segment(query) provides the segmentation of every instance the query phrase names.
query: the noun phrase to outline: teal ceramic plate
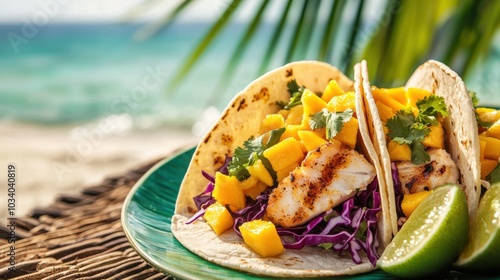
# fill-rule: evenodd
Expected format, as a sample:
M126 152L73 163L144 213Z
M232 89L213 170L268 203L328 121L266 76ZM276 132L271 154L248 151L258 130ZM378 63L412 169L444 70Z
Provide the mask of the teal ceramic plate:
M173 213L178 190L195 149L190 148L160 162L152 168L140 179L127 196L122 209L122 226L132 246L148 263L163 273L184 279L261 279L259 277L223 267L209 262L192 253L181 245L172 234L170 228L170 220ZM378 270L370 273L357 275L353 277L344 277L339 279L391 279L390 275ZM463 275L451 273L444 277L450 279L464 278Z

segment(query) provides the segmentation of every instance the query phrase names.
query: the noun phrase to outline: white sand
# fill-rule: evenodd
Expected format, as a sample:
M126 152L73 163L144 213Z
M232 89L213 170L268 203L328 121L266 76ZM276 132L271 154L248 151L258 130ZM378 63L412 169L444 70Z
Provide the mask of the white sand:
M152 160L162 158L177 149L195 145L198 139L190 130L158 128L154 129L130 131L128 128L101 120L82 126L38 126L22 124L0 124L0 223L5 223L7 215L7 169L9 163L14 163L16 167L16 217L22 216L35 207L40 207L50 204L58 194L77 194L81 189L101 182L105 177L123 174L129 169L143 165Z

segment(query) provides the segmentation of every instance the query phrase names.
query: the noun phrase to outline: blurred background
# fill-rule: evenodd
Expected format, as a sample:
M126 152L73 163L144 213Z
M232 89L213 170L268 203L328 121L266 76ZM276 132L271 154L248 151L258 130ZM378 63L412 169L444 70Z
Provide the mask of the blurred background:
M179 148L194 145L217 118L231 98L253 80L267 71L291 61L306 59L326 61L334 65L351 77L354 64L362 59L367 59L373 84L381 87L402 86L417 66L429 59L441 60L462 76L468 88L476 92L482 105L500 106L500 1L490 0L423 0L354 0L350 1L280 0L133 0L127 1L69 0L0 0L0 136L0 168L7 175L7 164L14 163L17 167L17 215L22 215L34 207L49 204L58 193L76 193L83 187L98 183L107 176L118 175L149 161L159 159ZM1 199L7 201L6 177L0 173ZM6 217L6 209L1 208L0 218Z

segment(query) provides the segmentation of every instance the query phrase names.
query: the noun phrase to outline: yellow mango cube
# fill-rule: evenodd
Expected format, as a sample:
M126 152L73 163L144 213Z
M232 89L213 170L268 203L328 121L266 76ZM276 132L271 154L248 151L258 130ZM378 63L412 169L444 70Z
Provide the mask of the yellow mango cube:
M336 80L331 80L328 84L323 93L321 97L325 102L329 102L331 99L332 98L336 96L343 95L344 93L345 92L341 89Z
M357 136L358 128L358 121L356 118L352 117L351 116L350 120L345 123L341 130L334 138L335 139L348 146L353 149L356 145Z
M404 194L404 197L401 206L403 212L407 218L411 215L416 208L430 193L430 191L422 191L412 194Z
M481 121L486 122L495 122L499 120L500 118L500 111L492 108L477 107L479 108L476 108L476 112L481 120Z
M500 139L500 121L496 121L494 124L489 127L486 131L486 136L493 137L497 139Z
M317 95L309 90L305 89L302 95L301 99L303 107L303 110L302 125L307 126L309 126L308 122L312 115L322 110L322 109L327 107L327 103L323 100Z
M385 94L391 97L397 101L402 104L406 104L407 103L406 90L404 87L399 87L395 88L383 88L377 89L384 93Z
M282 110L279 110L277 114L278 114L282 115L285 120L288 116L290 112L291 111L284 109L280 109Z
M260 159L259 159L252 165L247 167L248 172L252 175L251 176L256 178L268 186L272 186L274 184L272 176L270 174Z
M292 171L300 165L300 163L298 162L294 162L288 166L276 171L277 179L278 182L280 182L284 179L289 176Z
M243 181L239 181L239 186L243 191L254 187L259 181L258 178L254 177L255 176L250 176L250 177L246 179Z
M318 135L318 133L312 131L300 130L302 131L298 131L298 135L302 142L305 146L308 152L309 151L314 150L318 148L320 146L328 142L327 140Z
M487 159L498 160L500 157L500 140L495 138L482 135L479 135L480 142L481 141L485 141L486 143L484 151L484 158Z
M484 155L486 144L486 142L481 140L479 141L480 143L480 160L483 160L484 159Z
M215 185L212 194L216 201L223 205L230 205L238 210L245 207L246 201L243 191L240 186L240 183L236 177L232 176L225 175L217 171L215 178Z
M380 118L383 123L386 123L388 119L391 119L395 114L392 109L381 102L380 101L376 101L376 105Z
M493 170L498 164L498 160L484 159L480 161L481 165L481 179L485 180L486 178Z
M298 105L293 107L289 110L289 113L287 119L286 117L285 123L291 125L297 125L301 124L303 116L303 105Z
M375 88L373 90L372 88L372 93L375 100L376 101L378 101L382 103L393 110L394 114L400 110L405 106L392 97L384 93L381 89Z
M408 88L406 92L407 101L407 105L409 105L414 108L417 108L417 104L416 106L417 101L421 100L428 96L432 95L432 93L426 90L417 88Z
M284 248L275 226L273 223L267 221L259 220L255 220L243 223L239 228L241 232L245 244L258 254L263 257L271 257L276 256L280 254L284 251Z
M205 212L203 217L216 234L217 235L221 234L232 227L234 220L230 213L226 208L226 207L217 202L208 207Z
M328 110L334 112L342 112L348 109L350 109L354 111L356 111L355 106L355 96L354 92L347 92L345 94L333 97L328 103Z
M285 126L285 130L281 136L279 141L283 141L284 139L292 137L296 139L296 140L300 140L299 136L298 135L298 131L300 131L306 129L306 127L301 124L297 125L293 125L290 124L286 125Z
M408 144L400 144L392 140L388 142L388 150L391 162L392 161L410 161L411 159L411 150Z
M269 131L280 128L285 126L285 122L284 117L280 114L268 114L264 119L262 122L260 130L261 134L262 134Z
M444 131L442 126L440 122L437 126L430 126L430 133L426 136L422 142L422 143L425 147L438 148L444 148Z
M268 186L264 183L259 181L254 187L246 190L244 190L245 195L255 200L257 196L261 194L262 192L268 188Z
M277 171L282 169L294 163L303 161L304 155L302 150L301 145L298 140L292 137L289 137L269 148L264 151L263 154L270 162L274 170Z

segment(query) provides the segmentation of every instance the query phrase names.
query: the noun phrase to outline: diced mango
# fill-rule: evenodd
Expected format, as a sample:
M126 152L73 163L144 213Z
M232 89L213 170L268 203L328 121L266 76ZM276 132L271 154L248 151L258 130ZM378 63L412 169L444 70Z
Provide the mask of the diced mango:
M444 131L442 126L440 122L437 126L430 126L430 133L426 136L422 142L422 143L425 147L438 148L444 148Z
M350 109L354 111L356 111L355 106L355 96L354 92L347 92L345 94L333 97L328 103L328 110L334 112L342 112L348 109Z
M497 139L500 139L500 121L496 121L494 124L489 127L486 131L486 136L493 137Z
M268 187L265 183L261 182L258 182L254 187L250 189L244 190L245 195L255 200L257 196L261 194L262 192L268 188Z
M303 117L303 105L298 105L293 107L289 110L289 113L287 119L286 117L285 123L291 125L300 125Z
M407 218L410 217L413 212L417 207L430 193L430 191L422 191L412 194L404 194L404 197L401 206L403 212Z
M282 109L278 111L278 114L282 115L285 120L288 116L290 112L291 111L284 109Z
M481 179L485 180L486 178L493 170L498 164L498 160L484 159L480 161L481 165Z
M348 146L353 149L356 145L357 136L358 128L358 121L356 118L352 117L351 116L350 120L345 123L341 130L334 138L335 139Z
M216 173L214 190L212 191L212 195L216 200L218 202L223 205L230 205L238 210L244 208L246 202L244 193L240 186L240 183L236 177L232 176L225 175L219 172Z
M203 217L216 234L217 235L221 234L232 227L234 220L229 212L226 207L217 202L208 207L205 212Z
M250 176L250 177L246 179L243 181L239 181L239 186L243 191L254 187L259 181L259 179L258 178L254 176Z
M484 158L488 159L497 160L500 158L500 140L492 137L482 136L484 135L479 135L480 142L481 141L485 141L486 143L484 151Z
M311 91L306 89L305 89L302 95L301 99L303 107L303 112L302 123L304 126L308 126L308 122L311 117L311 115L313 115L318 112L327 107L327 103L317 95Z
M280 182L291 174L289 173L291 172L301 164L298 162L294 162L288 166L276 171L277 179L278 182Z
M274 170L278 171L294 163L301 162L304 157L304 154L301 147L299 141L292 137L289 137L269 148L264 151L263 154L270 162Z
M498 121L500 118L500 111L492 108L477 107L479 108L476 108L476 112L481 120L481 121L489 123Z
M344 91L341 89L336 80L331 80L323 92L323 93L321 97L325 102L329 102L334 96L338 96L344 94Z
M298 135L298 131L306 129L306 127L300 124L298 125L294 125L288 124L290 125L285 125L285 130L281 136L279 141L283 141L284 139L292 137L296 139L296 140L300 140L299 136Z
M432 95L432 93L426 90L417 88L408 88L406 92L407 101L407 105L409 105L414 108L417 108L417 104L416 106L417 101L421 100L428 96Z
M248 172L252 175L251 176L256 178L268 186L272 186L274 184L273 179L269 172L264 165L260 159L259 159L252 165L247 167Z
M486 144L486 142L481 140L479 141L480 143L480 160L483 160L484 159L484 155Z
M263 257L269 257L276 256L280 254L284 251L284 248L280 238L277 232L275 225L271 222L260 220L254 220L247 222L243 223L239 228L241 232L245 244L258 254Z
M372 93L375 100L376 101L378 101L391 108L393 111L395 113L402 109L403 109L404 105L399 102L390 96L385 94L380 89L374 88L376 89L372 89Z
M391 119L395 114L392 109L381 102L380 101L376 101L376 107L377 107L380 118L383 123L386 123L388 119Z
M261 134L262 134L269 131L280 128L285 126L285 124L284 117L280 114L268 114L264 119L262 122L260 130Z
M377 89L383 92L385 94L391 97L397 101L402 104L406 104L407 103L406 90L404 87L399 87L395 88L383 88Z
M298 135L301 140L304 144L308 152L309 151L314 150L316 149L323 144L327 143L328 141L320 136L316 132L303 130L302 131L298 131Z
M391 161L410 161L411 159L411 150L408 144L399 144L391 139L388 144L388 150Z

